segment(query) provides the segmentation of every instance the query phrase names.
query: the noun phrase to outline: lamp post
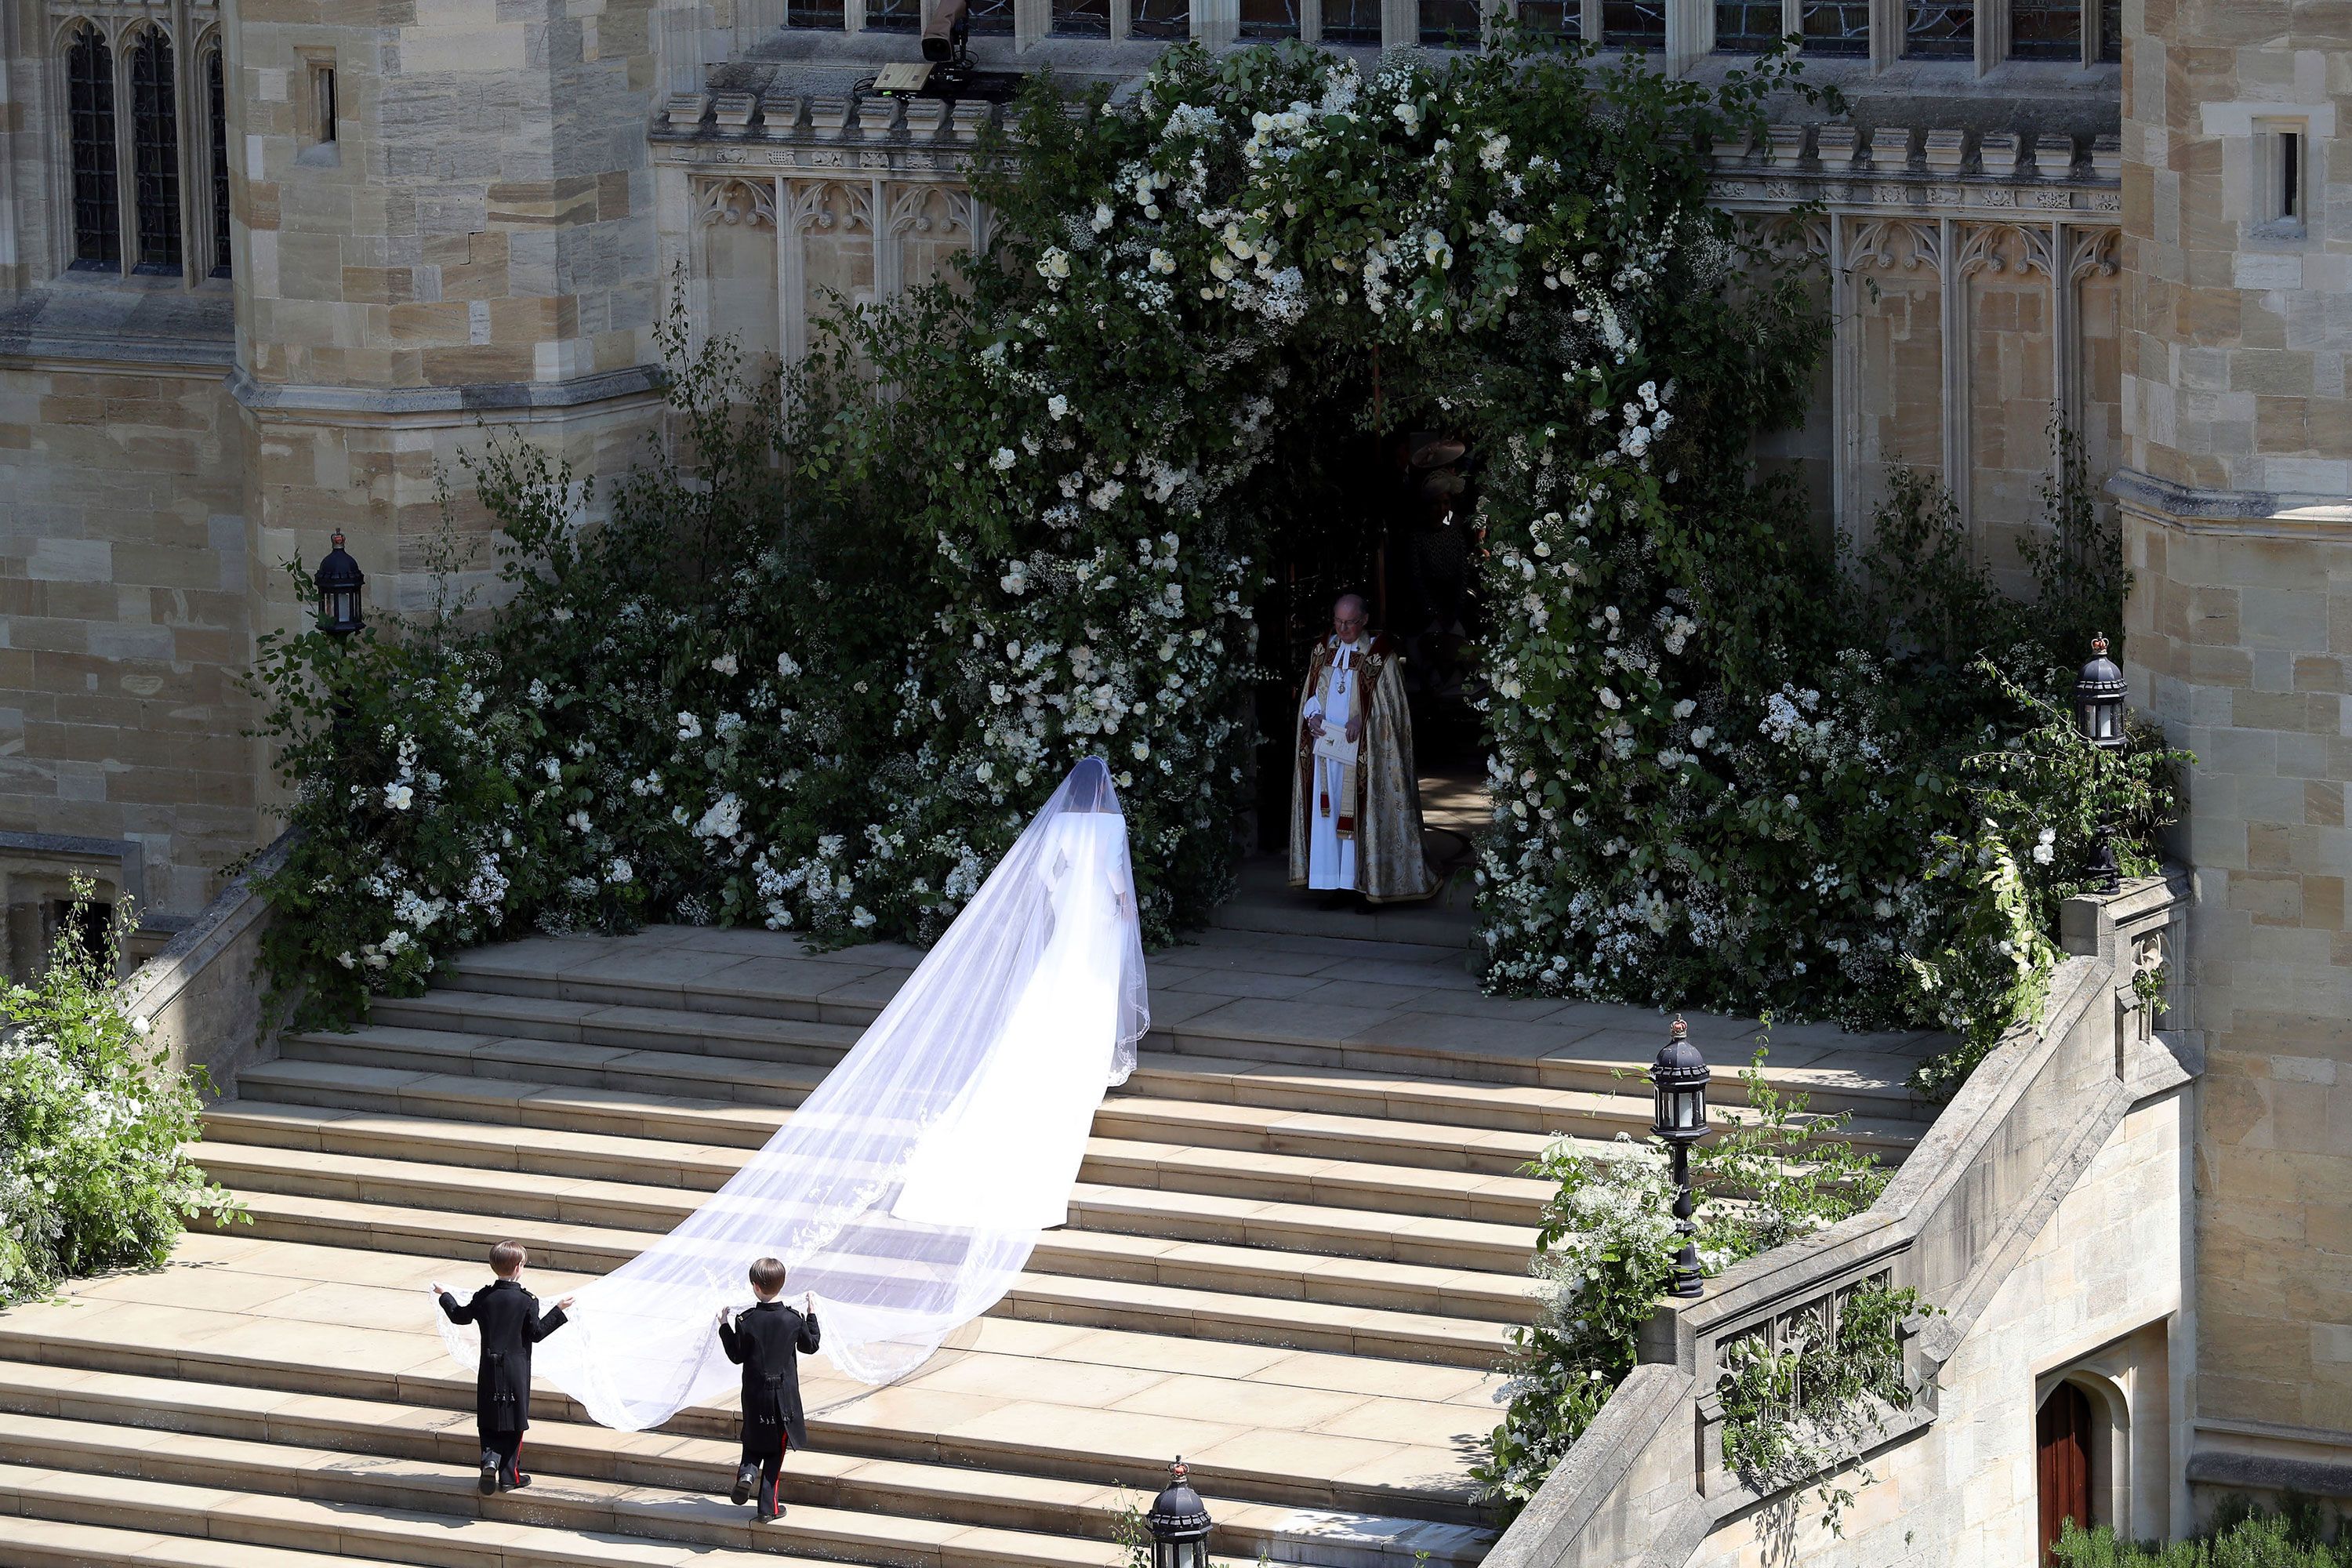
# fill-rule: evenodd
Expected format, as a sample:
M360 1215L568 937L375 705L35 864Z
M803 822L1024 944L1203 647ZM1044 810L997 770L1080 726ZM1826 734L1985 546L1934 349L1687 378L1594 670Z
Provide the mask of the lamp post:
M2074 690L2079 734L2095 749L2092 770L2095 791L2105 754L2120 752L2126 744L2124 709L2128 686L2119 668L2106 657L2108 643L2102 635L2092 639L2092 658L2081 669ZM2100 891L2114 893L2119 886L2119 872L2112 839L2112 827L2102 810L2095 824L2095 849L2088 869L2089 881Z
M319 596L320 629L341 637L363 626L362 592L365 579L362 570L344 548L345 536L339 530L331 535L331 549L318 566L315 580Z
M1189 1483L1187 1468L1180 1458L1171 1466L1170 1484L1158 1495L1145 1519L1152 1538L1152 1568L1208 1568L1208 1540L1212 1523L1202 1500Z
M1682 1246L1676 1257L1670 1295L1695 1299L1702 1294L1702 1270L1696 1245L1695 1209L1688 1164L1690 1146L1706 1132L1706 1090L1712 1074L1700 1050L1689 1040L1687 1024L1678 1016L1673 1020L1669 1038L1656 1057L1650 1073L1656 1099L1653 1134L1670 1145L1677 1195L1674 1212Z

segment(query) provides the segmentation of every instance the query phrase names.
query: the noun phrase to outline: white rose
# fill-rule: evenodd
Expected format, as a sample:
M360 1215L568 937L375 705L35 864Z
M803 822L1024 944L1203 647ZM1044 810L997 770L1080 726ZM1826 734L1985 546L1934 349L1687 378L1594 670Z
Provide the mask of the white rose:
M383 799L386 805L392 809L403 811L408 810L413 803L414 795L412 787L405 784L394 784L384 787Z

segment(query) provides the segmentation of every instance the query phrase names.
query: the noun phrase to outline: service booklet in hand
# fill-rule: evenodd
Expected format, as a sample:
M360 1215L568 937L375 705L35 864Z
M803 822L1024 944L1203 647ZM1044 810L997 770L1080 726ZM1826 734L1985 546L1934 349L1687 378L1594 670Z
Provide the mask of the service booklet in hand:
M1314 755L1342 765L1353 766L1357 760L1358 743L1345 739L1342 733L1336 730L1328 730L1315 740L1313 750Z

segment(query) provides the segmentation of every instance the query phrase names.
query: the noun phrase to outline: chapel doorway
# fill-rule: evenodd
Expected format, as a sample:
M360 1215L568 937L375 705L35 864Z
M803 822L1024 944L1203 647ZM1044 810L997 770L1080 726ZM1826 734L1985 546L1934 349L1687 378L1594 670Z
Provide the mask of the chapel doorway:
M2042 1403L2037 1415L2037 1484L2039 1506L2040 1562L2047 1568L2057 1563L2052 1548L2061 1534L2063 1521L2071 1518L2080 1529L2088 1530L2095 1523L2092 1500L2092 1413L2089 1399L2080 1387L2070 1382L2060 1382Z
M1365 431L1324 435L1285 466L1282 505L1276 510L1266 589L1257 609L1264 681L1258 690L1258 848L1268 854L1286 848L1293 765L1292 734L1298 688L1315 643L1328 632L1332 602L1352 591L1368 600L1371 626L1403 645L1402 676L1412 724L1432 864L1443 871L1467 859L1471 832L1486 813L1477 647L1485 631L1473 530L1480 457L1466 440L1440 428Z

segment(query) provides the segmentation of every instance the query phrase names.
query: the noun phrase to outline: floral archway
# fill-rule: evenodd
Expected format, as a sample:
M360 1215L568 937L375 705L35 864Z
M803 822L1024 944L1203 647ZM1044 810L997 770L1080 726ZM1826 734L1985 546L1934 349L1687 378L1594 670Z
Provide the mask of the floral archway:
M1815 536L1794 489L1754 471L1755 435L1799 418L1826 326L1805 247L1706 205L1707 148L1744 143L1793 71L1774 59L1706 88L1571 50L1505 48L1380 70L1293 44L1223 53L1173 49L1125 100L1069 102L1040 82L972 173L1001 241L961 279L881 313L845 312L776 399L674 327L676 440L595 503L601 525L577 530L584 486L513 441L477 458L478 491L506 541L503 605L338 647L318 634L273 641L263 664L311 832L272 892L304 917L272 958L331 1005L421 983L434 952L498 931L671 919L755 921L835 940L933 934L950 921L1032 805L1078 755L1110 758L1129 811L1147 921L1161 940L1201 920L1229 887L1267 544L1297 516L1279 460L1334 417L1373 422L1361 393L1377 363L1381 420L1456 431L1480 450L1489 775L1498 810L1477 866L1490 981L1507 989L1986 1028L2030 1001L2064 873L2097 820L2083 760L2029 700L2119 580L2079 572L2034 611L1997 604L1927 498L1880 528L1877 556L1844 563ZM2017 742L2025 775L1962 776L1987 737ZM346 722L320 724L320 677Z

